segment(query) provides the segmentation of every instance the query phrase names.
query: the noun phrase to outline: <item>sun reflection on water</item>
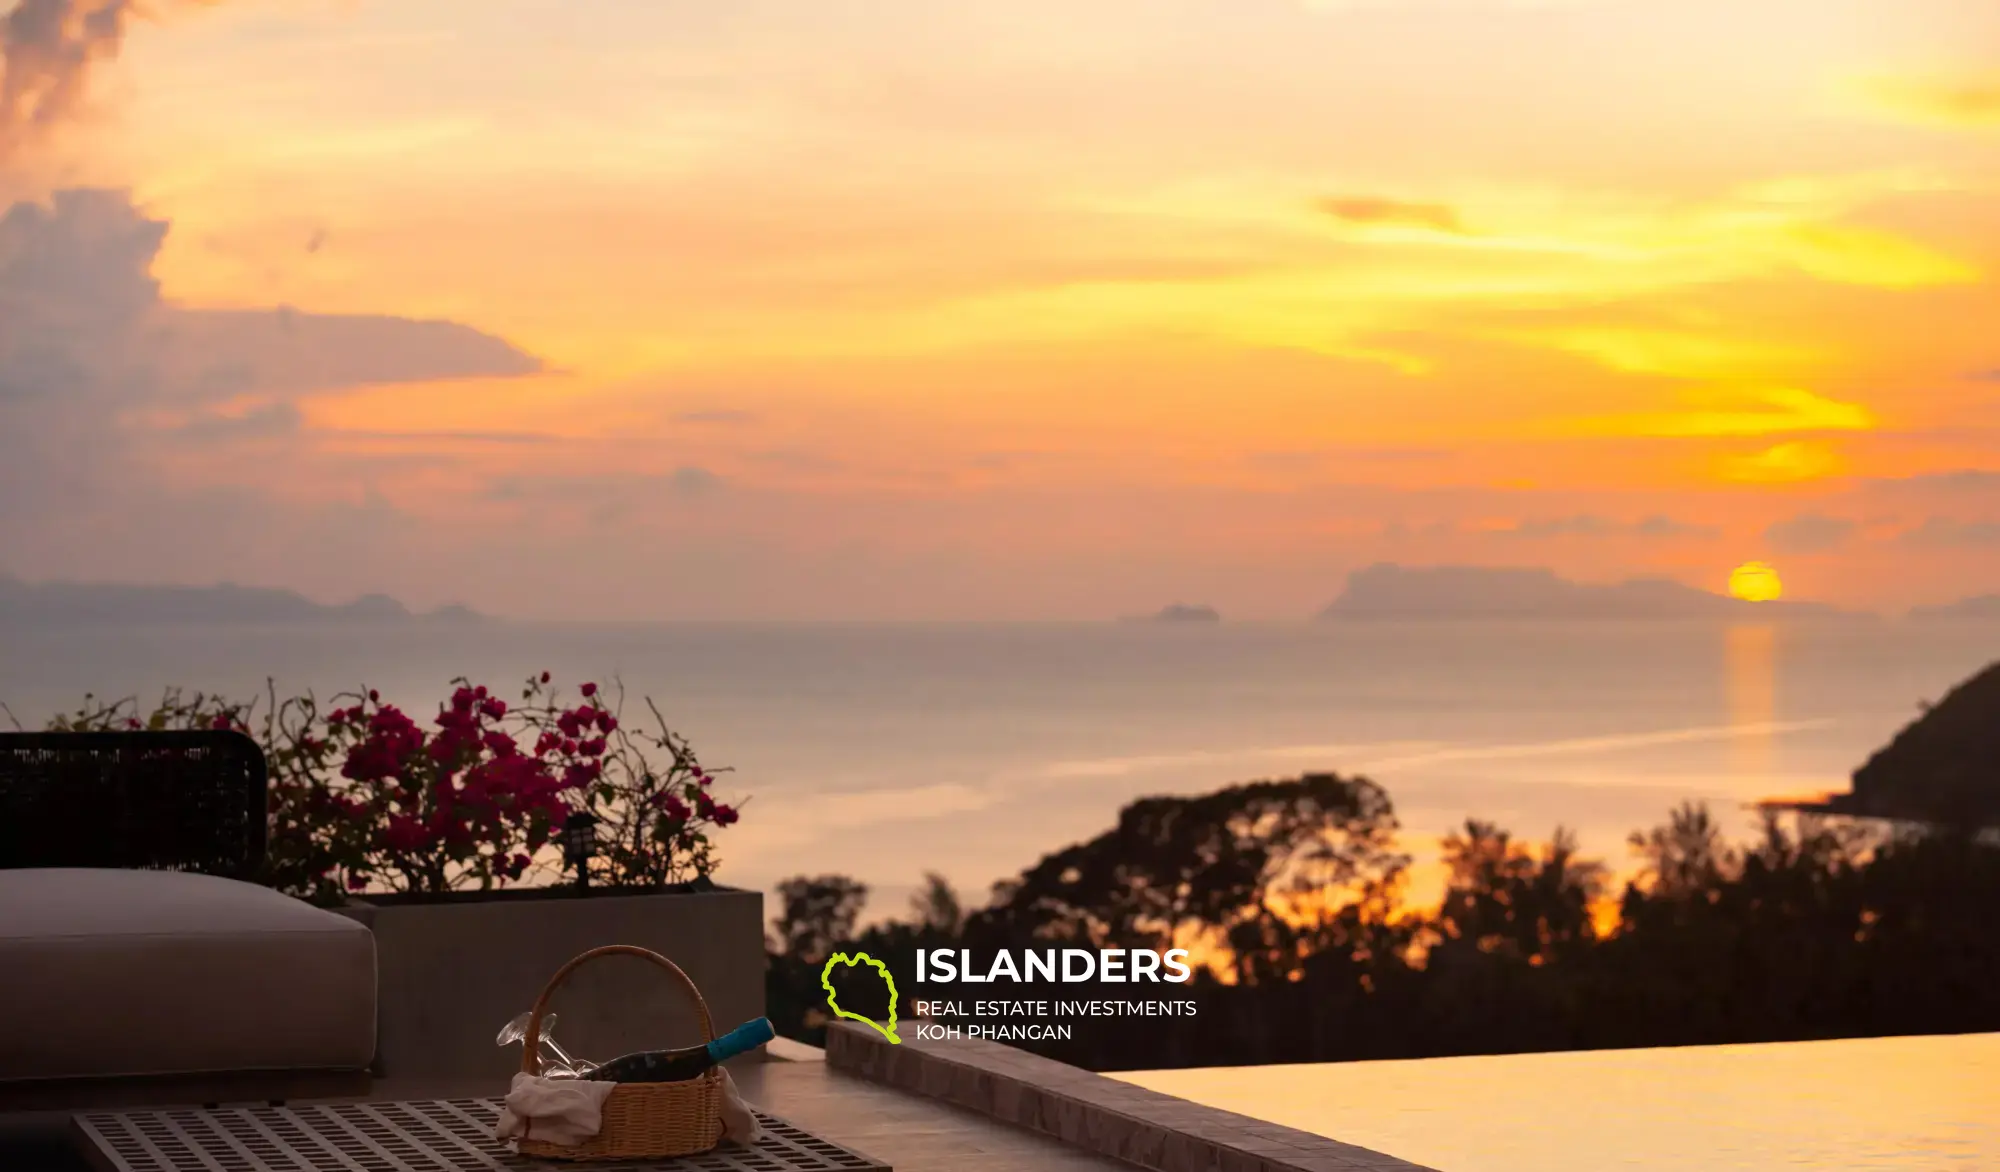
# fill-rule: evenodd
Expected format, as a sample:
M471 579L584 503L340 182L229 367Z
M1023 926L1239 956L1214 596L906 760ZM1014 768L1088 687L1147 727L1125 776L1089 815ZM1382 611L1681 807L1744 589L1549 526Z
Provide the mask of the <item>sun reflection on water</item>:
M1733 624L1725 630L1726 692L1730 723L1736 729L1731 741L1732 768L1737 775L1763 784L1769 782L1775 772L1776 675L1777 631L1771 624Z

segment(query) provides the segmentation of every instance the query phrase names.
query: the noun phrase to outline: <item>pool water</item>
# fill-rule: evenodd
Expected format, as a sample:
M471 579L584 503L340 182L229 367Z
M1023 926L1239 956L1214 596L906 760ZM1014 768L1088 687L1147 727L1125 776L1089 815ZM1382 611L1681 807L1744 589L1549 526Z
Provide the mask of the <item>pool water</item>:
M1122 1073L1112 1077L1195 1101L1374 1149L1445 1172L1726 1172L1835 1172L2000 1172L2000 1034Z

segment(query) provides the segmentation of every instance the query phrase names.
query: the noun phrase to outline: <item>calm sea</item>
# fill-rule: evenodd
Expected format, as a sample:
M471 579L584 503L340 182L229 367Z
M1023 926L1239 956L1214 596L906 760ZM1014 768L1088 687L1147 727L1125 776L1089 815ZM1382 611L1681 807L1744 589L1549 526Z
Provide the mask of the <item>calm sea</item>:
M1380 1151L1444 1172L1989 1172L2000 1167L2000 1034L1908 1038L1135 1073L1110 1076L1213 1106Z
M248 695L272 675L285 690L371 687L411 709L432 710L455 674L505 686L546 668L566 682L623 680L631 720L648 694L709 763L733 766L725 787L746 802L743 822L723 834L723 882L765 889L788 874L845 872L875 886L878 911L896 911L927 869L977 893L1053 849L1106 829L1121 804L1139 795L1200 791L1239 781L1319 770L1366 773L1390 790L1418 857L1471 814L1541 839L1560 823L1580 832L1585 848L1622 867L1628 831L1656 823L1682 799L1706 799L1748 828L1741 804L1757 797L1844 788L1849 771L1955 682L2000 657L2000 628L1880 623L1784 628L1669 624L1413 625L541 625L0 631L0 698L28 725L83 696L155 695L168 683ZM1420 897L1437 875L1420 871Z

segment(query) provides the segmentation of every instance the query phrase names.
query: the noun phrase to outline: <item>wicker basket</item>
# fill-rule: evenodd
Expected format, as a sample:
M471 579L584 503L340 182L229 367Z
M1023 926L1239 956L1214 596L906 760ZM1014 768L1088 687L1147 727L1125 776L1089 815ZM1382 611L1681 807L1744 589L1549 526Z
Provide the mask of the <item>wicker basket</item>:
M709 1151L719 1143L723 1132L720 1111L723 1096L721 1069L713 1066L695 1079L675 1082L617 1084L604 1101L601 1132L579 1145L558 1145L523 1137L517 1145L521 1154L537 1158L580 1161L667 1158ZM687 991L697 1009L705 1040L716 1040L708 1008L693 981L670 960L645 948L614 944L589 950L569 961L548 982L532 1008L524 1044L522 1071L531 1075L540 1075L540 1029L551 997L572 971L592 959L615 954L634 955L658 965L672 975Z

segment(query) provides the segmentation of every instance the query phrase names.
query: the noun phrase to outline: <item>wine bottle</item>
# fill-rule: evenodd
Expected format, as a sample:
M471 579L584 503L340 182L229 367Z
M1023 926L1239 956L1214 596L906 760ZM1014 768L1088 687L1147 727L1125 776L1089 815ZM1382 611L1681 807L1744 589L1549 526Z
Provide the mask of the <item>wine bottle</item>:
M611 1060L582 1077L590 1080L634 1083L683 1081L697 1077L711 1067L766 1043L776 1035L769 1020L761 1017L736 1028L714 1041L701 1045L671 1050L636 1052Z

